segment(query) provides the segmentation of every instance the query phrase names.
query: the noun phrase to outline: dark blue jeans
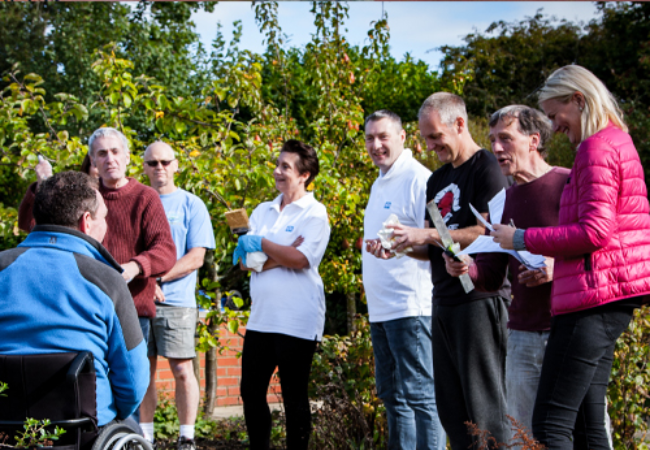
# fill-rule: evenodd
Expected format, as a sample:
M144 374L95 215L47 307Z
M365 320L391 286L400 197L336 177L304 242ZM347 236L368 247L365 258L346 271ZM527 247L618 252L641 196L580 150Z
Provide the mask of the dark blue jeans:
M571 450L591 450L610 449L605 424L605 401L616 341L629 324L635 307L625 300L625 303L616 302L582 311L555 316L552 320L550 334L543 364L533 416L533 436L550 450L562 449Z
M384 403L386 408L389 431L389 449L412 450L444 450L446 443L446 437L438 416L434 387L430 316L421 316L371 323L371 333L375 359L377 393Z

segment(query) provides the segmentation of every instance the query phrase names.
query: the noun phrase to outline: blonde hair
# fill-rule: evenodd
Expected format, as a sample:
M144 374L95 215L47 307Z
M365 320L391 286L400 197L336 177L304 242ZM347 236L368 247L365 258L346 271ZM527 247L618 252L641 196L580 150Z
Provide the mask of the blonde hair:
M600 79L587 69L578 65L568 65L558 69L550 75L541 89L538 98L540 104L546 100L555 99L567 104L576 92L580 92L584 96L585 104L581 114L581 142L606 127L610 121L623 131L628 132L628 128L623 119L623 113L613 95L606 87Z

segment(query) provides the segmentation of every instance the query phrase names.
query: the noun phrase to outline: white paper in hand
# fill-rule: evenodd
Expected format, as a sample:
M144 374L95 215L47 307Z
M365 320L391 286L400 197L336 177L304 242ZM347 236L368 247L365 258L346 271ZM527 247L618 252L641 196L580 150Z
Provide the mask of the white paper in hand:
M413 249L409 247L402 252L396 252L391 250L392 246L395 242L395 239L393 237L393 229L386 227L389 225L399 225L400 223L398 218L395 214L391 214L387 219L387 220L383 222L382 227L377 233L378 236L384 249L389 250L398 258L402 257Z
M491 231L495 231L492 225L484 219L482 215L478 212L474 206L470 203L469 205L471 210L476 217L478 221L484 225L485 227Z
M488 203L488 207L490 218L491 224L500 224L502 220L503 212L505 204L506 196L506 191L504 187L503 189L496 194Z
M504 250L499 244L495 242L491 236L481 235L473 243L457 254L459 256L467 254L490 253L506 253L511 255L531 270L541 268L546 266L544 257L540 255L535 255L525 251Z
M268 256L263 252L259 251L257 252L251 252L246 254L246 267L250 268L257 272L261 272L265 263L268 259Z

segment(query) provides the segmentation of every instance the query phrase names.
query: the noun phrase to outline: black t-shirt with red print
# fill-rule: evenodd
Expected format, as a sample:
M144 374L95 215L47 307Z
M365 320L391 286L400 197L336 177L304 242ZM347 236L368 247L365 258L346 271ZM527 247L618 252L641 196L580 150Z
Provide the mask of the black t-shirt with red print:
M434 199L449 230L455 230L477 225L477 220L469 206L470 202L480 213L488 213L488 202L503 188L508 188L508 181L502 174L495 156L485 149L481 149L467 161L455 169L451 164L446 164L432 174L427 183L427 202ZM475 290L466 294L458 279L449 275L446 270L441 248L435 245L429 245L428 249L433 283L433 305L451 306L498 295L510 300L510 283L506 280L499 292L480 292ZM427 211L426 218L432 228L433 224Z

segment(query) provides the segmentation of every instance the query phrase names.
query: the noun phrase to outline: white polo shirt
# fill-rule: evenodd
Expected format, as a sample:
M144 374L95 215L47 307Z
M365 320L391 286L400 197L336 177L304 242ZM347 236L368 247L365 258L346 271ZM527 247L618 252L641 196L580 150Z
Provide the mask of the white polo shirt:
M282 194L272 201L260 204L253 212L249 221L251 235L260 235L277 244L289 246L301 235L305 241L296 249L304 254L309 262L309 267L301 270L279 267L251 275L250 287L252 306L247 328L253 331L279 333L299 338L321 341L323 332L325 319L325 299L323 283L318 271L318 267L326 250L330 235L330 230L326 208L316 200L311 192L287 206L280 212Z
M370 322L381 322L415 316L430 316L432 312L432 287L429 262L416 260L407 256L382 260L367 252L364 244L363 249L363 280L368 306ZM386 174L380 173L373 185L364 218L364 239L376 239L383 222L392 214L396 214L401 224L411 227L423 228L425 219L426 197L426 186L431 172L412 157L412 152L406 148Z

